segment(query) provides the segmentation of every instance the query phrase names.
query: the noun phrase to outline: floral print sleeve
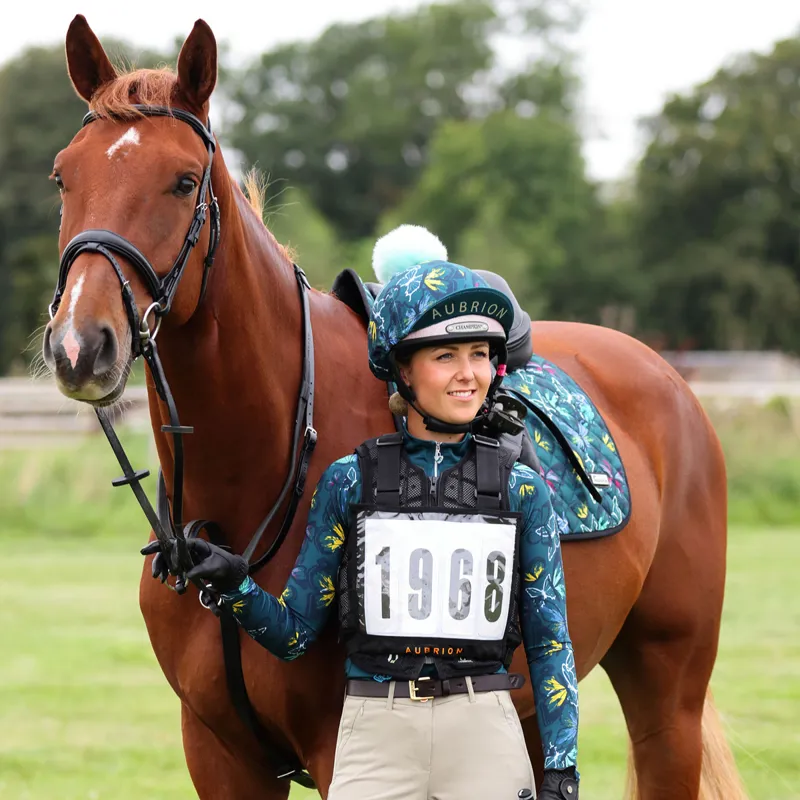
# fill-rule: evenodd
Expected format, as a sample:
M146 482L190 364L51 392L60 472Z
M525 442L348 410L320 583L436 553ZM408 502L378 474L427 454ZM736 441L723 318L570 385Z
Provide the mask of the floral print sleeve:
M222 599L248 634L279 658L289 661L301 656L321 631L334 605L336 578L342 557L349 503L360 496L360 476L356 455L350 455L335 462L322 474L312 497L305 537L293 570L282 594L277 598L261 589L249 576L237 590L222 595Z
M568 631L565 588L559 536L548 490L541 477L528 467L517 464L512 471L509 484L511 509L523 513L523 526L520 549L522 586L520 615L523 640L529 666L546 769L561 769L576 765L578 729L578 686L572 645Z

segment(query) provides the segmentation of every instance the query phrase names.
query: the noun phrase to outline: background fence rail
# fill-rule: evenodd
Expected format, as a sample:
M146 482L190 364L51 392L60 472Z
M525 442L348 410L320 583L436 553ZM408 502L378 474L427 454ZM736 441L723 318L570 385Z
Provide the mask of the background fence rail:
M93 411L88 405L70 400L59 393L51 380L32 381L24 378L2 378L0 382L0 447L27 446L101 433ZM728 405L747 403L764 404L777 397L791 399L800 398L800 381L690 381L690 385L697 396L705 403ZM128 387L119 406L115 411L115 419L140 430L149 426L149 418L146 388L140 384Z

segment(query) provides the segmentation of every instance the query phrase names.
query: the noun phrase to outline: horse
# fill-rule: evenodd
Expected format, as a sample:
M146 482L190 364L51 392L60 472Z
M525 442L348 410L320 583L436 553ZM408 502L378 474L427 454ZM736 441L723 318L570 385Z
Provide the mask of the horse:
M631 793L644 800L686 800L745 797L708 689L718 646L726 561L726 471L720 444L704 411L686 383L656 352L624 333L587 324L537 320L531 328L537 351L573 376L603 415L624 457L632 498L631 521L615 536L564 545L569 620L579 679L599 664L607 672L624 713L632 752ZM246 196L229 173L218 145L209 176L219 212L220 234L213 270L203 262L215 232L204 222L159 333L160 356L178 409L195 431L186 437L183 499L187 515L215 520L233 551L242 552L264 513L276 500L291 461L295 403L301 379L302 315L291 257L265 227L257 198ZM217 73L217 46L209 25L199 19L180 49L176 69L117 71L83 16L76 16L66 34L67 66L73 85L95 116L56 157L53 174L63 197L60 250L87 228L104 228L126 238L147 258L160 279L170 271L195 213L198 188L210 163L211 147L178 117L143 115L136 107L163 106L207 120ZM217 620L192 597L166 591L143 567L139 604L156 659L180 701L183 744L188 771L201 800L286 799L291 785L268 769L252 734L235 713L227 690ZM135 350L130 314L119 287L128 292L141 320L154 302L148 283L124 255L118 258L119 275L100 252L80 251L65 278L62 297L44 333L43 355L63 395L100 407L114 403L124 389ZM325 798L331 779L344 680L343 653L331 626L298 662L281 663L244 635L240 644L246 689L259 720L275 742L294 751ZM307 478L313 486L324 468L363 440L394 429L385 387L368 371L365 326L358 316L333 295L313 289L308 295L315 342L318 444ZM161 430L172 419L152 374L147 375L149 411L168 498L174 501L175 438ZM300 550L309 498L305 497L285 542L256 580L269 592L279 594ZM541 777L543 764L530 687L515 698L535 772ZM526 671L521 647L511 669Z

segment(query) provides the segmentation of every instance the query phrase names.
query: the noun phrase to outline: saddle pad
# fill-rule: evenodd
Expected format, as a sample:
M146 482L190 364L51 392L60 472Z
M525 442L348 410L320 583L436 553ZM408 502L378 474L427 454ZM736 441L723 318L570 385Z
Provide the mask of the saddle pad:
M524 419L541 464L543 477L549 488L561 535L568 539L585 539L611 535L618 532L627 524L631 509L630 493L623 464L616 445L604 421L591 400L563 370L535 354L525 367L513 371L503 380L502 389L512 392L528 406L540 409L564 435L588 475L594 477L593 483L601 495L602 503L596 502L570 462L564 449L550 430L532 411Z

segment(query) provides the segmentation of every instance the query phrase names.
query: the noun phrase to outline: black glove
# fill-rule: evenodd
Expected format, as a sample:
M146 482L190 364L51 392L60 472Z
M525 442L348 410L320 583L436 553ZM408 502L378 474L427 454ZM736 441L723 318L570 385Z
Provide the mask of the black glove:
M248 562L241 555L236 555L203 539L193 538L186 540L187 550L195 566L186 573L188 580L203 579L209 582L218 592L227 592L237 589L248 575ZM156 554L152 567L152 577L165 581L170 571L169 566L173 565L173 571L177 571L177 540L172 539L167 547L168 553L157 539L141 549L142 555Z
M578 783L575 767L569 767L563 770L548 769L544 771L544 776L540 790L536 796L537 800L578 800Z

